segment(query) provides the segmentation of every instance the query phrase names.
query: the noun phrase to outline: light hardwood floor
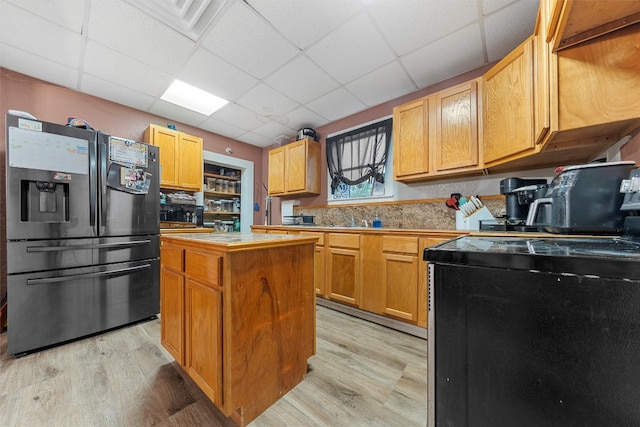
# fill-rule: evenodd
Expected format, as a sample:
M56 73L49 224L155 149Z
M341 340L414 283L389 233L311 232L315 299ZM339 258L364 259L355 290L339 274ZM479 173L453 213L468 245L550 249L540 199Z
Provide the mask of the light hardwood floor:
M153 320L15 359L7 355L6 333L0 334L0 426L92 426L232 426L189 379L182 376L173 360L159 343L160 320ZM253 427L272 426L426 426L426 341L422 339L337 312L324 307L317 307L317 353L308 360L308 374L304 380L249 425Z

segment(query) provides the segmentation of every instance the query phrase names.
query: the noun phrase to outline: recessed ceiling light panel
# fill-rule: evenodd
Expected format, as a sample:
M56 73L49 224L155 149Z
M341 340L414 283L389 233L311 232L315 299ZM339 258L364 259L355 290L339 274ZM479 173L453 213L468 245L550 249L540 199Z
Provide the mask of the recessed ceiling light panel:
M172 103L208 116L228 103L228 101L215 95L179 80L175 80L160 98L163 100Z

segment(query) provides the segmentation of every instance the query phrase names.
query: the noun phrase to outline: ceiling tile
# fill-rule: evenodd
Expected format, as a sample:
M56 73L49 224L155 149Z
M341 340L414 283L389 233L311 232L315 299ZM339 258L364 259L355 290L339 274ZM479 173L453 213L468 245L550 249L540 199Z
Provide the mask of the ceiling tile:
M84 61L84 71L92 75L102 79L139 92L157 97L162 95L173 79L171 75L137 61L118 52L94 42L87 43Z
M221 135L234 139L247 132L245 130L237 127L220 121L211 117L200 124L200 128Z
M249 5L270 22L273 26L298 47L304 49L324 36L361 10L362 5L359 0L280 0L276 1L270 0L248 0Z
M148 111L155 99L154 97L138 92L114 83L99 78L86 73L84 73L80 85L80 90L85 93L130 107L143 111Z
M84 0L66 0L62 1L40 0L6 0L7 3L11 3L20 8L24 9L29 12L81 35L83 28L83 23L85 15L85 7L88 3Z
M0 43L0 66L21 73L61 86L71 88L77 88L78 72L77 70L30 53L22 49L20 49Z
M4 43L64 65L77 68L80 58L82 38L79 34L39 17L35 17L27 12L12 5L5 4L0 15L0 40Z
M358 78L370 71L394 60L394 55L388 47L382 37L366 14L362 13L344 24L312 47L307 52L308 56L325 70L331 76L343 84Z
M513 4L492 14L485 17L484 22L485 37L489 62L497 61L505 56L528 37L533 34L538 6L537 2L525 0ZM532 23L529 25L517 25L505 26L504 22L522 21L523 17L527 17L526 22Z
M251 88L257 84L258 80L252 77L208 51L204 49L198 49L185 64L181 72L179 73L178 78L188 83L201 89L206 90L218 96L228 100L234 100Z
M288 127L275 122L271 122L263 125L253 130L252 129L252 133L274 140L283 135L290 137L296 134L296 131Z
M261 147L268 147L274 145L274 140L255 134L251 132L248 132L236 138L236 139L254 146Z
M211 117L223 122L244 130L252 130L264 124L256 118L256 113L245 108L235 103L229 103L214 113L213 113Z
M178 130L180 130L179 122L197 127L198 125L206 120L207 116L184 108L168 102L158 99L151 107L148 111L154 114L166 119L167 123L176 124Z
M408 76L406 72L398 62L395 61L376 70L345 86L347 90L353 94L366 105L371 107L396 98L417 90L418 89Z
M289 63L285 65L264 81L274 88L293 99L301 103L305 103L337 88L339 84L316 65L312 63L309 59L301 55Z
M190 55L195 43L181 34L156 20L123 0L102 0L91 2L89 38L139 61L169 73L176 74Z
M422 88L442 81L485 64L482 45L478 23L469 26L401 58L402 62L413 80Z
M258 114L265 116L281 116L285 113L297 107L298 103L287 97L265 84L259 84L251 89L245 94L237 100L237 103L250 110Z
M367 107L343 88L340 88L322 97L307 104L307 108L325 118L331 121L337 120L363 110Z
M258 16L243 2L238 1L232 3L223 16L215 20L212 28L202 41L202 46L253 76L261 79L270 74L296 55L298 50Z
M398 56L404 55L420 47L430 43L469 24L478 18L477 0L457 0L453 1L431 0L403 0L401 1L378 1L371 4L370 11L382 32Z
M290 118L289 127L296 130L305 127L316 128L324 125L330 122L329 121L306 108L302 106L286 114Z
M513 3L520 1L532 1L530 0L482 0L482 11L483 15L487 15L505 7ZM536 3L536 8L538 5Z

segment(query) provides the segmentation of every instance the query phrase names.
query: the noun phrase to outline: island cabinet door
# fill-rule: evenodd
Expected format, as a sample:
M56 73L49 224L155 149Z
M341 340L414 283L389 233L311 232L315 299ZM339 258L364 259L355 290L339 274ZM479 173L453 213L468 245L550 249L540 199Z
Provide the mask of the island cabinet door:
M184 250L178 247L163 242L161 245L160 300L161 328L161 343L180 365L184 367L184 303L185 283L183 271L184 263Z
M161 343L165 349L169 352L180 365L184 367L184 276L163 266L160 273L161 287Z
M212 287L187 279L186 284L186 306L185 314L186 322L186 370L189 375L204 392L215 405L222 405L222 292Z

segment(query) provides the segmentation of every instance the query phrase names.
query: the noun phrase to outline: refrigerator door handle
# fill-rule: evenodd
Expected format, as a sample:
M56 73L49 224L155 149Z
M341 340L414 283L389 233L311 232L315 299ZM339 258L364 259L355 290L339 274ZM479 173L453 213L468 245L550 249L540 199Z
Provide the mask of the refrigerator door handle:
M73 280L81 280L89 278L95 278L108 276L123 275L139 271L151 269L151 264L145 264L140 266L112 270L100 272L56 277L47 278L27 279L26 285L50 284L52 283L67 282Z
M100 202L100 212L101 216L100 221L100 226L102 230L106 226L107 212L107 208L106 206L107 202L106 198L107 194L107 172L108 174L107 165L107 151L108 137L104 143L99 145L100 147L100 189L101 193Z
M105 249L116 248L124 248L147 245L151 245L151 241L147 239L148 240L142 240L131 242L121 242L101 244L74 245L64 246L31 246L27 247L26 252L30 253L45 252L51 252L71 250Z
M90 159L89 168L90 168L89 175L89 208L90 212L89 219L90 225L93 229L94 235L98 235L96 220L97 213L97 201L98 197L97 190L97 162L96 157L95 153ZM96 148L96 144L99 144L99 137L97 134L94 140L93 151L95 152Z

